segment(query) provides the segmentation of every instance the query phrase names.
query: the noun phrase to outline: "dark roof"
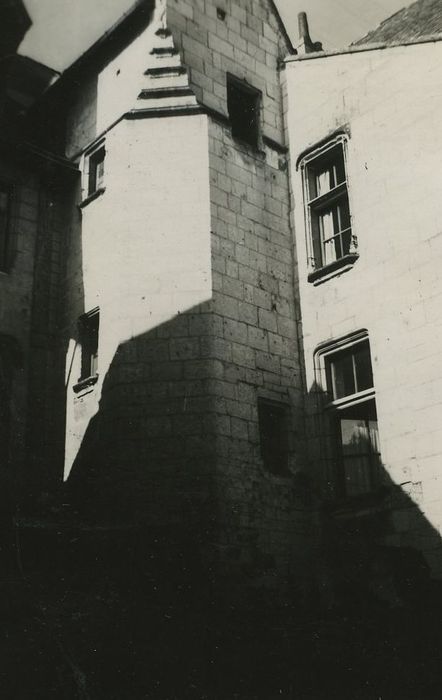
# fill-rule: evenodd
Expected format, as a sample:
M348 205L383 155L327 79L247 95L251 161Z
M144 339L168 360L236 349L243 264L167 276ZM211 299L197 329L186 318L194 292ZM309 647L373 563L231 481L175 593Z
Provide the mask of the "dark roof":
M405 42L417 40L423 37L432 36L442 34L442 4L441 0L416 0L418 1L400 10L385 20L375 29L370 32L360 39L354 42L354 45L358 45L370 43L382 43Z
M32 23L28 13L22 0L0 0L1 5L0 10L0 55L7 55L15 52L18 46Z

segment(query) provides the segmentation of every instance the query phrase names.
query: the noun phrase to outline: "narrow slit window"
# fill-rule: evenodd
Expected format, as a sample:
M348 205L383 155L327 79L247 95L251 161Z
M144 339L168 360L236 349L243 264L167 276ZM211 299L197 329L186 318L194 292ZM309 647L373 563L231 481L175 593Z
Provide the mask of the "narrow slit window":
M79 381L92 377L98 376L98 351L99 329L99 310L95 309L79 318L79 331L81 350L81 374Z
M289 432L288 407L287 405L264 399L259 399L258 404L259 431L260 435L261 453L265 469L271 473L283 475L288 473L289 455Z
M105 162L105 149L104 145L89 155L88 189L88 196L89 196L100 190L102 190L104 186Z

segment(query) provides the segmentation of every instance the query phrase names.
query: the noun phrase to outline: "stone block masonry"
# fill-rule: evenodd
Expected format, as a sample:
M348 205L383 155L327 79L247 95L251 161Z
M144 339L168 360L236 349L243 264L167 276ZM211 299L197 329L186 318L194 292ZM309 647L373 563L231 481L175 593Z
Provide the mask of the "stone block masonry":
M201 3L169 3L168 22L185 63L189 67L191 84L199 102L219 114L209 119L209 148L213 293L210 310L221 321L214 326L206 344L207 352L219 362L218 378L211 386L215 396L216 425L221 428L216 440L217 486L219 491L221 567L240 570L249 556L262 554L272 570L286 576L291 569L306 570L293 556L293 538L303 540L305 528L298 526L302 517L292 489L293 474L304 468L301 374L297 334L293 259L287 158L283 153L284 141L279 63L289 50L268 2L229 2L222 18L217 11L217 4L208 0ZM286 477L267 473L262 460L257 407L259 398L270 399L287 406L290 412L290 469ZM258 150L232 138L227 105L227 72L261 91ZM266 145L266 138L282 146L279 152ZM299 559L304 557L305 545L298 547ZM266 579L268 571L260 571L258 575Z

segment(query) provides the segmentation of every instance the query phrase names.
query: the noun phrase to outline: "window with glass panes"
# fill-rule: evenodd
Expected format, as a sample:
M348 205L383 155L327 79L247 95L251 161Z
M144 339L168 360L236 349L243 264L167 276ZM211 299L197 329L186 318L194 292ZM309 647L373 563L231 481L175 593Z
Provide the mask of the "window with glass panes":
M103 189L104 183L105 148L104 145L89 155L89 163L88 186L87 192L89 196L96 192Z
M379 484L381 461L377 416L369 342L366 338L334 351L327 352L324 357L328 393L331 399L328 408L331 418L335 440L336 459L338 467L338 489L343 496L357 496L373 491Z
M310 268L318 269L331 265L356 253L356 240L352 233L344 149L344 142L341 137L304 158L303 163L305 199L310 237L309 247Z

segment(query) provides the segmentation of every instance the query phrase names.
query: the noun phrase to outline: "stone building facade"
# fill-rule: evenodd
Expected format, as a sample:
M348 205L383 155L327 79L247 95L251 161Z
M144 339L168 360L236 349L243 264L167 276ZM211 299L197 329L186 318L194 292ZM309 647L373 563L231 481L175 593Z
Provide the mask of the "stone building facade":
M68 629L70 653L95 679L99 697L122 697L127 689L122 678L138 678L134 697L175 697L169 668L173 658L183 697L233 697L324 697L321 672L314 678L309 664L315 657L327 681L357 697L357 680L346 672L364 662L351 649L361 641L378 648L370 625L379 619L400 664L410 651L392 610L402 605L418 631L421 611L416 598L437 601L429 577L441 575L439 465L442 447L438 412L440 324L439 221L437 168L439 95L436 90L440 41L419 37L401 45L360 45L329 54L310 39L305 15L300 17L301 42L295 51L272 0L141 0L61 76L19 55L1 66L0 259L1 460L7 465L5 512L21 509L14 522L22 542L19 556L29 564L47 610L55 599L66 601L54 625ZM378 697L388 690L383 657L374 662ZM26 15L17 14L17 44L27 25ZM96 661L89 653L88 640L102 640ZM152 678L144 671L148 654ZM201 686L208 695L191 694Z

